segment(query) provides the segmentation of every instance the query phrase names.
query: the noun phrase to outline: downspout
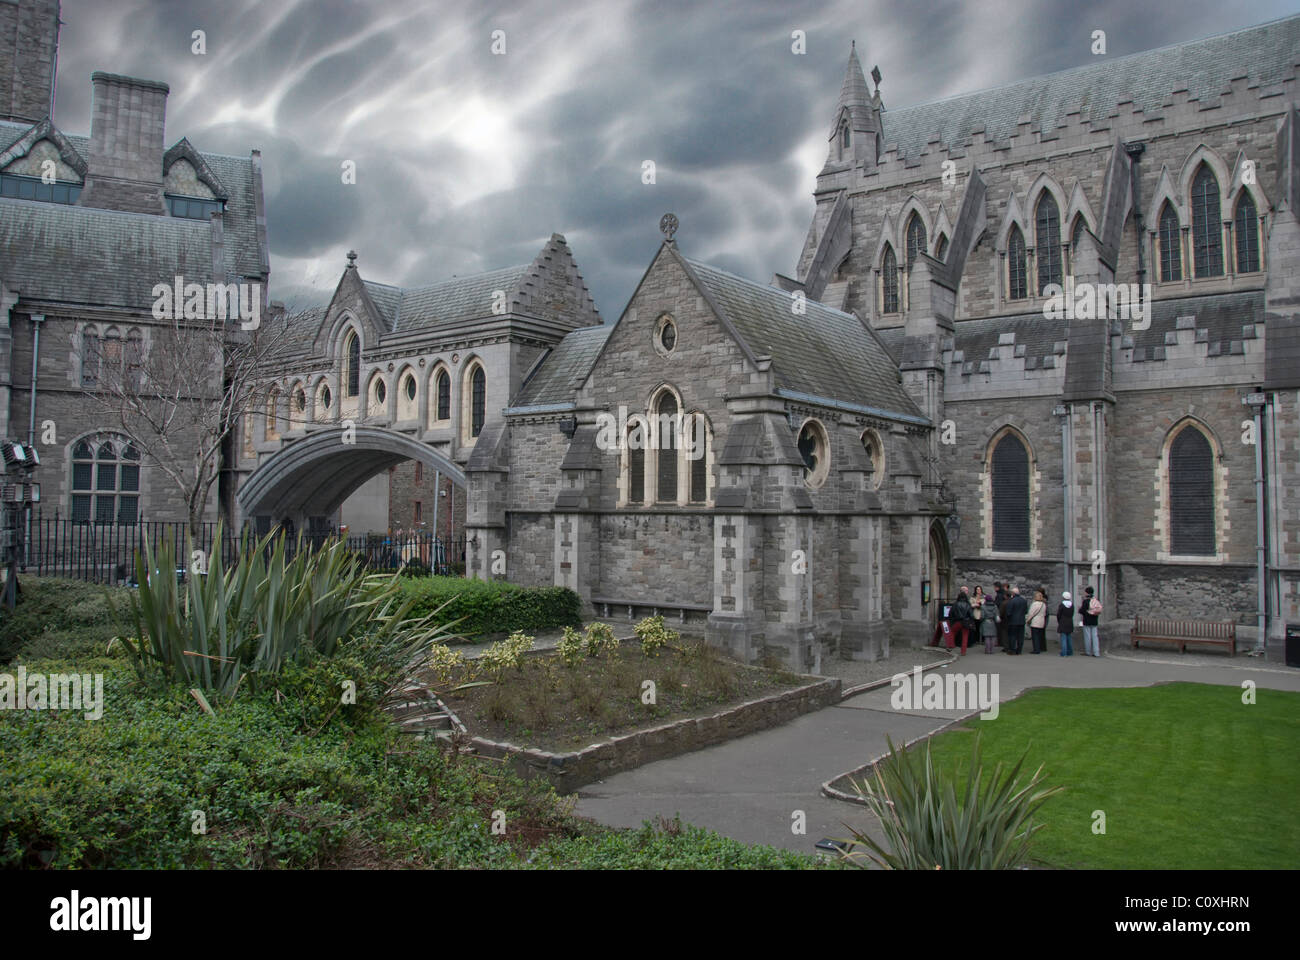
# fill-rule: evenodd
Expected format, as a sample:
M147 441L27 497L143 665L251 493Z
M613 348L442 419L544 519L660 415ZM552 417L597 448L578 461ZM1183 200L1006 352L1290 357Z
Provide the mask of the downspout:
M33 325L33 349L31 379L31 392L29 406L29 420L28 445L34 447L35 441L36 406L38 373L39 339L41 325L45 319L44 315L32 314L31 318ZM24 548L24 557L30 544L31 532L31 505L27 504L25 510L26 518Z
M1260 656L1264 655L1267 626L1267 530L1266 526L1267 506L1267 488L1264 472L1265 452L1264 412L1265 405L1254 406L1256 447L1255 468L1255 480L1257 511L1257 565L1258 569L1257 636L1254 655Z
M1062 440L1063 495L1063 542L1064 546L1063 561L1063 591L1072 591L1071 574L1071 562L1073 554L1071 511L1071 473L1070 469L1071 453L1070 406L1065 404L1062 408L1061 420Z
M1094 402L1092 406L1093 465L1094 507L1096 548L1102 555L1098 576L1097 595L1100 600L1103 596L1108 571L1107 558L1104 547L1106 540L1104 502L1105 497L1103 456L1104 452L1104 409L1102 403Z

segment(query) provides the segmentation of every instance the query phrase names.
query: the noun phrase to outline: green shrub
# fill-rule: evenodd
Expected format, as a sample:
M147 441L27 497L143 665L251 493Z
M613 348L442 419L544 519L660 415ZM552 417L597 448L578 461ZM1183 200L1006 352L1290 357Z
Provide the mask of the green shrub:
M418 617L445 606L441 616L454 623L454 629L465 638L473 638L482 634L509 633L516 630L534 631L580 624L581 601L573 591L559 587L530 588L504 582L450 577L401 579L400 588L404 597L415 600L409 614Z
M680 636L677 632L665 628L663 616L646 617L636 625L635 632L640 639L643 654L647 657L655 657L664 646L676 644Z
M516 631L506 639L493 644L478 657L478 664L495 679L499 680L503 672L508 668L517 669L521 666L522 655L533 647L534 638L525 634L521 631Z
M979 735L974 739L968 776L959 799L951 772L935 770L928 738L923 751L898 748L890 741L890 756L875 765L875 780L853 785L880 822L891 849L882 846L867 834L851 828L854 842L866 846L866 853L849 852L848 859L862 867L864 858L886 869L960 870L1017 868L1027 860L1030 840L1041 824L1034 824L1034 815L1044 802L1064 788L1039 789L1043 782L1041 765L1023 786L1018 779L1027 751L1005 775L1001 761L986 778L983 767Z
M577 666L585 656L585 645L583 635L571 626L565 626L562 636L556 647L556 653L560 660L568 667L572 668Z
M615 656L620 645L611 626L599 621L594 621L586 627L584 644L586 652L589 657L606 656Z
M125 663L106 660L40 664L48 672L72 669L105 673L103 720L86 722L80 713L13 711L0 728L0 868L246 868L366 866L462 867L509 866L521 859L510 838L490 834L491 810L505 810L508 824L533 823L553 831L565 825L566 813L551 789L473 760L448 758L435 742L402 735L378 710L361 664L343 657L286 667L271 690L246 694L211 715L204 713L182 685L144 692ZM357 703L339 706L339 685L344 678L358 681ZM196 809L206 819L206 833L193 833Z
M13 612L0 608L0 663L21 656L26 659L47 656L62 657L104 652L105 646L112 637L129 632L130 619L123 610L133 591L128 588L109 588L102 585L67 579L22 577L20 581L22 592Z

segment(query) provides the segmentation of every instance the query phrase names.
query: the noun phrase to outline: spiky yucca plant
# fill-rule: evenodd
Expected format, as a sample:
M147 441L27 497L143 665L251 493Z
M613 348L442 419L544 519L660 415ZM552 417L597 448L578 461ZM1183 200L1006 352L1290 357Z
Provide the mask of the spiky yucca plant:
M374 677L397 684L428 658L431 646L452 636L451 625L437 622L441 607L418 619L408 618L415 598L403 599L397 578L381 574L366 574L341 541L287 558L284 537L272 535L253 544L242 542L236 563L227 570L218 550L211 558L206 574L193 574L182 587L170 573L176 564L171 546L164 544L156 554L148 545L137 561L138 592L131 599L131 613L136 624L135 639L122 640L140 676L156 672L206 692L230 697L245 679L277 674L289 662L303 664L316 657L331 657L345 648L369 667Z
M889 741L890 755L875 765L874 778L852 783L856 791L881 823L889 848L884 847L864 832L849 827L853 843L866 849L862 851L849 850L843 855L857 866L873 864L886 869L1012 869L1027 862L1030 839L1043 825L1034 823L1034 815L1048 799L1063 790L1063 786L1044 788L1041 764L1024 785L1018 779L1028 751L1007 771L1000 761L986 777L979 735L973 740L970 767L959 797L953 773L935 770L928 739L923 750L899 748Z

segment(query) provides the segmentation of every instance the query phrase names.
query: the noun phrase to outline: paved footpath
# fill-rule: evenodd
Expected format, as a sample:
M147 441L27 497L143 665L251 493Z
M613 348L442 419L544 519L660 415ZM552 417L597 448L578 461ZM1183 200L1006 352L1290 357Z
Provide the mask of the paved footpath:
M820 837L847 837L844 821L879 835L870 813L860 806L826 798L820 792L820 784L886 753L888 736L898 743L910 741L941 727L959 714L952 711L895 711L890 704L892 689L888 684L775 728L626 772L581 788L576 812L611 826L634 827L655 816L680 814L683 820L745 842L763 843L810 853ZM1004 702L1033 687L1125 687L1178 680L1240 687L1242 680L1252 679L1260 689L1300 691L1300 670L1245 656L1199 655L1120 649L1101 658L1022 654L1017 657L973 651L939 672L998 672L1000 700ZM795 835L791 828L794 810L806 815L806 835ZM917 651L917 662L930 662L928 654Z

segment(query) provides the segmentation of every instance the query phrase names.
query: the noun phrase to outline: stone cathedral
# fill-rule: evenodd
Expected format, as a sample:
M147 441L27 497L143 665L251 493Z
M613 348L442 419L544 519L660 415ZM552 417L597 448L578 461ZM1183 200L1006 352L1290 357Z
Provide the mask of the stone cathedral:
M370 277L361 237L328 305L299 317L223 460L221 509L234 523L337 524L341 506L379 472L394 470L389 515L419 520L443 481L454 485L469 575L574 588L590 612L633 619L659 611L741 657L815 671L826 658L870 658L929 638L940 604L962 584L1099 592L1113 640L1136 615L1236 620L1248 648L1263 620L1271 658L1300 605L1300 16L913 107L886 108L878 70L870 83L853 48L838 97L826 92L826 161L815 183L810 229L791 273L763 282L736 276L692 256L689 224L664 216L662 241L618 317L601 318L564 236L554 234L527 264L399 288ZM100 430L78 397L95 384L74 350L87 331L110 339L125 317L147 333L149 284L178 271L265 281L270 275L259 160L203 154L183 139L163 149L165 84L97 73L91 138L62 135L50 117L58 3L1 1L0 59L0 419L17 432L59 409L68 449L42 452L47 505L94 522L82 441ZM108 514L170 519L158 465L130 463L131 490L114 489ZM60 229L74 238L56 275L40 253ZM35 163L54 160L59 182L42 185ZM104 456L127 456L125 436Z

